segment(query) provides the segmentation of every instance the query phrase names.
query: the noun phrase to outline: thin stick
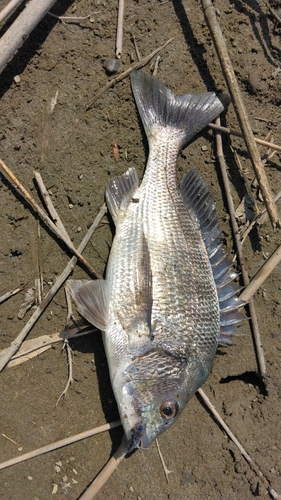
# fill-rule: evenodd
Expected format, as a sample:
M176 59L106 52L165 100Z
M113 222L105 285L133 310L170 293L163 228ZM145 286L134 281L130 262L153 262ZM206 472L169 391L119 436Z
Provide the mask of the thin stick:
M209 123L208 126L213 129L218 130L222 132L242 138L243 138L243 134L242 133L235 130L229 128L223 127L220 125L212 123ZM281 146L272 143L254 136L254 138L255 142L259 144L276 150L281 151Z
M11 0L4 8L0 13L0 23L4 21L4 19L10 15L10 13L24 0Z
M134 46L138 61L142 60L141 59L140 53L138 47L135 35L133 35L133 40Z
M53 204L49 194L45 186L40 173L35 171L33 172L34 176L41 194L44 200L47 209L55 224L64 236L65 240L72 244L71 240Z
M278 496L274 489L272 489L268 481L264 475L257 466L231 431L214 407L205 393L202 389L198 389L197 393L198 392L205 405L206 405L220 425L224 430L228 436L238 448L245 459L248 463L252 469L261 480L272 497L277 500Z
M235 210L228 177L227 173L227 169L223 153L221 133L216 133L217 156L219 163L224 186L230 217L233 232L235 239L237 251L242 273L244 284L248 285L250 280L249 279L246 263L244 258L242 245L239 234L239 230L235 216ZM249 298L249 304L248 304L250 315L251 326L258 370L263 378L266 374L266 365L262 347L258 322L253 300ZM239 299L247 301L240 293ZM220 117L215 121L220 126Z
M0 470L22 462L49 452L63 447L92 436L106 431L117 427L121 425L121 421L116 421L98 427L72 436L56 442L37 449L17 457L15 457L0 464Z
M78 259L86 266L88 270L98 278L102 278L94 269L90 264L73 245L71 241L68 237L66 239L59 229L50 219L35 201L32 197L16 177L5 164L0 158L0 165L7 175L12 182L14 182L24 198L32 207L44 222L56 235L60 239L67 245L71 252L75 254Z
M9 298L16 294L23 289L19 287L16 288L6 293L0 297L0 304L5 301Z
M86 16L79 17L73 16L60 16L56 15L49 11L48 10L48 15L61 21L80 21L89 19L92 16L100 13L99 11L95 11L91 13Z
M221 30L220 26L217 20L216 12L211 0L201 0L204 13L217 53L232 99L233 104L239 123L241 129L243 133L245 142L254 171L259 183L263 196L265 205L268 211L271 222L274 228L280 226L280 222L277 210L273 200L273 196L266 176L264 171L251 127L238 84Z
M156 440L155 440L158 452L162 465L166 479L167 483L169 483L169 479L168 476L169 474L174 472L175 471L170 471L166 466L163 455L160 449L160 448L157 437Z
M242 233L243 235L242 239L241 240L242 245L243 245L248 235L256 224L261 225L265 223L268 217L268 213L265 208L264 210L259 213L249 225L246 230ZM275 203L281 198L281 190L275 197L274 199Z
M45 309L59 289L67 279L74 268L77 262L77 257L73 256L67 265L62 273L58 278L45 297L41 303L37 308L25 326L21 331L15 340L11 343L10 347L6 353L0 358L0 373L6 365L19 348L21 344ZM82 241L78 248L79 252L82 252L90 239L93 233L99 224L101 220L106 212L106 208L105 203L101 208L99 213L92 224Z
M110 88L120 81L127 77L133 70L134 69L138 69L144 66L159 52L165 48L168 44L172 42L173 38L171 38L164 44L155 50L147 56L141 60L136 62L133 64L122 73L111 80L97 93L95 97L86 108L86 111L88 111L96 101L102 95Z
M6 64L12 57L27 38L32 31L54 4L57 0L30 0L26 5L25 9L24 9L10 27L0 39L0 73Z
M239 297L241 300L248 301L260 287L269 275L275 268L281 260L281 246L280 244L271 256L264 264L248 285L242 292Z
M123 34L124 11L124 0L119 0L118 13L117 27L116 42L116 56L119 60L120 59L122 54Z
M119 464L125 457L127 452L127 443L124 439L121 445L98 475L86 490L79 498L79 500L92 500L100 490L107 481Z
M279 23L281 23L281 19L275 11L270 7L269 8L269 9L271 13Z

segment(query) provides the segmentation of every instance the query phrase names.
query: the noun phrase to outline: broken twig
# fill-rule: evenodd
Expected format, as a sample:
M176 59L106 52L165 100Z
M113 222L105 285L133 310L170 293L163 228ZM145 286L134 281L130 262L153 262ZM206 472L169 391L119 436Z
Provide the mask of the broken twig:
M0 297L0 304L5 301L9 298L16 294L23 289L18 287L6 293Z
M127 77L133 70L134 69L138 69L144 66L159 52L165 48L168 44L172 42L173 38L171 38L164 44L145 57L141 60L136 62L133 64L122 73L111 80L97 93L95 97L87 107L86 110L87 112L101 95L102 95L110 88L120 81Z

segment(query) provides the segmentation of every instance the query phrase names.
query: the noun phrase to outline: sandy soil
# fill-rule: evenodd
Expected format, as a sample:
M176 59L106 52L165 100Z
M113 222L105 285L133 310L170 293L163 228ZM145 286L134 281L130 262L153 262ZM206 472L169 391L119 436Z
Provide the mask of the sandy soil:
M109 80L102 65L114 55L117 2L94 0L62 1L55 5L53 12L59 15L83 16L96 11L90 20L66 25L47 15L0 76L0 156L35 198L41 203L33 178L34 169L40 172L69 234L77 247L102 203L107 180L134 166L142 177L147 153L147 144L133 101L129 80L125 79L102 96L90 111L85 110L95 93ZM110 385L100 332L71 342L73 353L73 382L64 402L55 404L66 383L68 372L66 354L58 344L34 359L1 372L1 410L0 461L119 418ZM98 495L99 499L223 500L269 498L265 487L197 398L193 397L176 425L158 440L168 468L173 471L167 484L155 444L147 451L139 450L124 461ZM281 376L280 367L281 345L281 268L279 264L256 295L255 301L266 362L267 376L263 382L259 379L250 328L247 320L240 326L233 347L219 350L212 373L204 387L205 392L275 490L281 495L281 403ZM135 35L141 55L146 55L172 37L173 41L161 54L158 77L178 94L208 90L227 90L202 12L199 1L138 2L128 0L126 4L122 69L127 68L136 58L132 37ZM263 138L271 131L276 143L281 145L280 124L280 29L268 10L268 2L235 0L228 2L217 0L215 4L254 130ZM1 499L18 500L77 499L121 442L122 430L118 429L11 467L1 472ZM69 260L70 254L37 219L36 215L1 173L0 184L1 202L0 295L17 286L33 287L36 276L37 259L40 255L45 295ZM207 130L181 153L178 162L179 179L192 165L197 167L209 185L215 199L228 250L234 252L224 195L221 191L221 178L215 157L212 131ZM250 233L243 247L250 276L254 275L280 242L280 232L274 232L268 221ZM242 140L224 137L224 148L236 207L246 192L245 184L237 166L238 159L248 181L252 182L254 175ZM0 349L7 348L33 313L31 309L21 321L17 315L25 295L24 290L0 306ZM63 331L67 312L64 293L61 289L27 338ZM114 230L105 218L84 253L99 273L104 273ZM272 190L276 193L281 189L280 152L268 161L266 170ZM231 105L225 118L227 126L238 129L238 124ZM87 278L87 272L78 265L72 275L76 278ZM120 157L118 163L114 162L112 145L119 145ZM58 91L57 103L51 115L49 104ZM280 4L277 0L270 3L278 11ZM261 210L256 190L251 190Z

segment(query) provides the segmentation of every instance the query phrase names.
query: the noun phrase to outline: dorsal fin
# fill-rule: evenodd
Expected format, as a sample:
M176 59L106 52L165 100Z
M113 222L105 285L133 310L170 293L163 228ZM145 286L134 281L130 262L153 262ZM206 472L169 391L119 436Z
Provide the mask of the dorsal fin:
M207 186L196 169L191 169L183 178L180 187L183 198L189 208L193 210L199 225L203 240L205 244L217 289L220 311L221 333L219 342L223 344L231 344L230 336L234 333L236 324L244 318L239 309L246 304L238 298L239 286L232 281L238 276L232 269L231 263L224 251L221 245L220 236L220 230L214 202Z

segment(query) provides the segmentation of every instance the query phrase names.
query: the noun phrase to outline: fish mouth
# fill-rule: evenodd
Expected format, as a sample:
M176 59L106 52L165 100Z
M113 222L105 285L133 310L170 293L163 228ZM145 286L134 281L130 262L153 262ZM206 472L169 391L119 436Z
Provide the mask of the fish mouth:
M148 437L146 433L145 425L142 423L138 423L132 432L132 436L129 442L128 447L128 453L132 451L136 448L146 448L150 445Z

